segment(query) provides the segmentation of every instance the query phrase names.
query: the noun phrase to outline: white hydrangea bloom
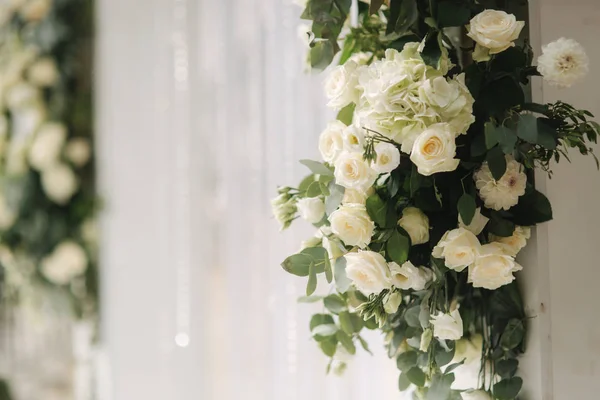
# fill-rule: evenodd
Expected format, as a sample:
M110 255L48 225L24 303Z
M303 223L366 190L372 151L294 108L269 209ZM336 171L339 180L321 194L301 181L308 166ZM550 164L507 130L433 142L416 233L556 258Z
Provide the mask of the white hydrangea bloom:
M479 190L479 195L487 208L498 210L507 210L518 203L519 199L525 192L527 180L523 165L518 162L511 156L507 155L506 158L507 165L505 173L499 180L495 180L492 175L487 162L484 162L479 170L475 172L474 177L477 189Z
M549 84L561 88L566 88L571 86L576 82L583 78L589 71L589 60L587 55L583 46L573 39L561 38L542 47L542 55L538 57L538 70Z

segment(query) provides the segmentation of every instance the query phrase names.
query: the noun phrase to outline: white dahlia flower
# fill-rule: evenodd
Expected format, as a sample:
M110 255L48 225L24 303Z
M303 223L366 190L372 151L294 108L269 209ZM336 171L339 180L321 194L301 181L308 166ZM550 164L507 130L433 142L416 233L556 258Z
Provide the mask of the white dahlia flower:
M549 84L561 88L566 88L571 86L577 81L581 79L588 73L589 67L589 60L587 55L583 46L573 39L561 38L542 47L542 54L538 59L538 70Z
M479 191L479 195L487 208L498 210L502 209L507 210L518 203L519 199L525 192L527 179L523 166L519 163L511 156L507 155L506 158L507 166L504 175L498 180L494 179L490 170L487 162L484 162L481 168L473 174L476 186Z

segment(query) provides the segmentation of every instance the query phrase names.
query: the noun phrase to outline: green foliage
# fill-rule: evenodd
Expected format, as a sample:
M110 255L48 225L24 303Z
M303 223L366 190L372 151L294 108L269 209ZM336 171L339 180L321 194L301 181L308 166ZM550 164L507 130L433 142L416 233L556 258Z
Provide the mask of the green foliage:
M475 200L472 196L467 193L464 193L459 200L457 205L458 211L462 219L463 223L467 225L471 224L471 223L476 212L476 204Z
M512 400L516 398L520 391L522 387L523 382L521 378L517 377L512 377L514 378L504 379L494 385L493 390L494 396L499 400Z
M396 34L400 36L404 35L417 21L419 15L416 0L390 0L390 10L388 24L385 33L388 35ZM380 0L375 0L379 2Z
M387 253L390 259L400 265L407 261L410 249L410 238L404 233L400 232L401 228L397 229L394 229L392 234L386 243L386 247Z

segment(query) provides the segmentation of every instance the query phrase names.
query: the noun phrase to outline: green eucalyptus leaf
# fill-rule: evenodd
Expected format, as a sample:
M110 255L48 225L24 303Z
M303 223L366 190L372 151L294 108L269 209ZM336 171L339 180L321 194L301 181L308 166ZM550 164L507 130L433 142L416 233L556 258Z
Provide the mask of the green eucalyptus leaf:
M409 327L417 328L421 328L421 323L419 317L421 312L421 308L419 304L410 308L405 312L404 317Z
M506 171L507 164L505 155L500 147L496 146L487 153L486 160L488 163L489 168L492 175L495 180L500 180Z
M530 226L549 221L553 218L553 214L551 204L545 195L536 190L532 189L519 198L519 203L510 210L513 215L513 221L520 226Z
M333 177L333 171L327 167L327 166L320 162L306 159L302 159L304 160L300 160L300 163L304 165L310 169L314 174L316 174Z
M454 374L450 374L438 375L433 376L429 389L426 396L426 400L435 400L448 399L450 395L451 390L451 386L455 379Z
M498 144L498 141L495 133L496 127L494 123L490 121L489 121L484 124L484 130L485 144L487 149L491 149Z
M433 31L428 34L425 39L425 44L423 49L421 53L421 56L426 65L430 66L437 69L439 65L442 54L440 39L439 34L441 33Z
M494 397L499 400L512 400L516 398L522 388L523 382L520 377L512 377L514 378L504 379L494 385L493 390Z
M335 354L337 350L337 346L338 342L336 336L332 336L328 338L319 342L319 346L323 352L323 353L329 357L333 357Z
M319 326L320 325L329 325L334 324L334 320L332 316L333 315L325 314L316 314L311 317L310 324L310 330L313 331L315 327Z
M516 374L518 367L519 363L517 359L507 359L501 360L495 362L495 372L502 378L512 378Z
M517 135L522 139L530 143L539 145L551 150L556 149L557 143L557 135L556 131L548 121L546 118L537 118L533 115L529 114L522 114L519 119L517 130Z
M455 351L455 347L453 346L447 351L437 342L435 348L435 358L436 364L440 367L444 366L450 363L454 357Z
M418 9L416 0L392 0L390 4L390 10L388 23L386 29L386 35L390 35L394 33L401 35L407 32L412 25L414 25L418 18Z
M317 285L317 275L315 265L312 261L309 265L309 277L306 289L306 295L309 296L315 292Z
M418 367L414 367L405 373L409 381L415 385L419 387L424 387L426 382L426 376L424 372Z
M508 323L501 337L500 344L505 350L510 350L514 349L520 345L524 339L525 332L525 328L522 321L518 319L511 319Z
M408 351L399 355L396 360L397 366L398 369L403 372L407 372L414 367L417 366L417 362L418 354L414 351Z
M323 296L301 296L303 297L299 297L297 300L298 303L315 303L320 301L323 300Z
M463 193L459 200L457 204L458 211L461 217L464 224L466 225L470 225L476 212L476 203L474 197L467 193Z
M311 332L313 336L316 339L329 337L335 335L338 331L338 327L334 324L323 324L315 327Z
M504 237L511 237L515 229L515 225L513 222L506 219L502 217L500 213L496 211L492 211L490 214L490 220L486 226L489 232L497 236Z
M324 306L330 311L335 314L339 314L341 312L346 310L347 308L346 302L337 294L331 294L324 298Z
M354 112L356 106L353 102L340 110L337 115L337 119L346 125L351 125L352 123Z
M357 333L361 331L364 325L362 318L358 314L350 313L347 311L341 311L339 314L340 325L343 331L350 335Z
M358 336L359 341L363 349L364 350L368 353L372 355L372 353L369 348L368 343L360 336Z
M376 193L368 197L366 201L366 208L368 213L371 218L377 225L381 227L385 227L386 223L387 215L387 205L383 199Z
M353 282L347 277L345 269L346 269L346 261L344 257L339 257L335 262L334 273L334 277L336 285L337 290L342 293L347 292Z
M309 266L312 261L311 257L305 254L295 254L288 257L283 261L281 265L284 270L289 273L299 276L309 276Z
M356 352L356 348L351 337L349 335L342 331L338 331L336 335L337 339L348 352L349 354L354 355Z
M331 40L316 41L313 46L310 50L310 57L311 67L317 69L322 70L331 64L335 53L334 45Z
M401 373L399 377L399 381L398 385L399 387L399 391L402 392L406 391L410 386L411 384L411 382L405 373Z
M471 11L467 4L457 1L450 0L452 1L447 1L439 2L437 12L437 19L439 27L456 27L466 25L469 21L471 17Z
M297 189L301 192L306 192L311 184L317 180L316 178L318 178L313 174L311 174L303 179L299 185Z
M400 233L397 228L392 234L388 240L386 244L386 248L389 258L393 261L401 265L407 261L409 253L410 247L410 238Z

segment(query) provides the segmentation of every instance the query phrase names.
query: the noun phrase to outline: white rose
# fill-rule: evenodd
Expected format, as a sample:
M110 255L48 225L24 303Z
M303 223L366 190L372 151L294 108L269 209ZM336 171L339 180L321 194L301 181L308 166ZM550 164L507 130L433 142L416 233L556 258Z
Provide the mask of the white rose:
M31 166L39 171L43 171L56 163L59 159L60 153L65 141L67 134L66 128L63 124L55 122L50 122L42 125L37 133L29 151L29 162Z
M298 200L297 204L297 208L299 213L302 218L309 222L313 224L320 222L323 218L325 214L325 206L323 200L317 197L310 198L309 197Z
M402 297L400 293L398 292L394 292L388 295L387 298L384 304L384 310L389 314L393 314L398 311L399 307L402 302Z
M457 228L446 233L434 248L432 254L436 258L443 258L447 267L459 272L475 262L481 248L481 244L475 235L471 232L463 228Z
M374 222L370 219L365 206L356 204L343 205L329 216L332 232L336 235L347 245L354 246L358 246L362 248L366 247L370 242L375 227Z
M91 155L91 150L89 141L87 139L78 137L80 138L73 138L68 141L65 148L65 155L68 160L72 162L75 166L80 167L84 166L89 160Z
M463 400L493 400L493 399L486 391L482 390L474 390L476 391L463 392L461 393L462 399Z
M483 230L489 221L490 219L481 214L481 209L482 208L478 207L472 220L469 225L465 225L460 214L458 218L459 220L459 227L467 229L475 235L479 235Z
M342 133L344 149L349 152L358 152L362 153L364 150L364 142L365 140L363 130L359 127L355 125L350 125L344 129Z
M427 176L440 172L454 171L459 165L459 160L454 158L456 154L455 136L449 124L443 123L433 125L419 135L413 145L410 157L411 161L416 165L419 173L423 175Z
M378 253L370 251L360 251L356 253L349 253L344 256L346 260L346 273L348 277L360 291L366 295L377 294L385 289L391 289L390 272L388 266L383 256Z
M0 230L6 230L11 227L14 223L17 217L12 209L11 209L4 196L0 195Z
M429 242L429 219L421 210L415 207L407 207L402 210L402 215L397 224L404 229L409 234L412 245L423 244Z
M67 284L74 278L82 274L86 271L88 264L88 260L84 250L79 244L69 240L60 243L51 254L44 258L41 262L41 273L50 281L58 285L63 285Z
M486 289L493 290L510 283L515 279L513 273L522 269L520 265L516 263L513 257L506 255L503 247L497 243L491 243L481 246L479 254L474 264L469 267L468 277L468 281L472 283L474 287L481 287Z
M519 253L521 249L525 247L529 238L530 240L531 234L531 229L528 227L517 226L513 234L509 237L501 237L491 234L490 235L490 240L494 242L499 244L504 250L505 254L511 256L515 257Z
M78 189L78 182L76 177L72 170L66 164L58 163L44 170L41 176L41 181L44 191L49 198L57 204L64 205L68 202Z
M423 290L427 284L432 278L432 272L428 269L423 267L419 268L415 267L409 260L401 266L392 261L389 265L392 283L396 288L404 290L412 289L416 291Z
M346 127L346 125L339 121L333 121L328 123L327 127L321 134L319 138L319 150L323 159L327 162L331 163L335 162L336 159L343 150L343 132Z
M576 82L582 79L589 72L589 59L582 45L572 39L561 38L542 47L542 54L538 59L538 70L546 81L553 86L561 88L566 88L571 86Z
M395 145L388 143L380 142L375 145L375 150L377 157L375 161L372 165L373 170L380 174L389 173L398 167L400 163L400 153L398 149Z
M336 109L340 109L352 103L357 102L360 93L357 89L357 83L358 83L356 71L359 65L353 61L349 60L347 62L332 69L325 83L325 93L328 99L329 99L328 106Z
M47 15L50 10L52 6L52 0L30 0L22 6L20 12L23 18L28 21L38 21L42 19Z
M27 162L27 149L24 143L18 142L11 142L8 147L8 151L6 155L6 171L9 175L13 175L17 176L26 173L29 169Z
M364 205L366 204L367 194L361 191L360 191L353 189L346 189L344 193L344 195L342 201L343 204L349 204L351 203L356 204L360 204Z
M32 136L43 122L46 118L46 111L40 103L34 103L15 110L12 114L11 141L16 141L29 142Z
M348 61L352 61L359 65L359 66L366 65L373 59L373 54L370 52L357 52L353 54L352 54L348 60Z
M28 71L28 80L34 84L41 87L47 87L52 86L58 81L59 77L59 72L56 63L53 58L45 57L38 60L32 65L30 67Z
M506 159L507 168L503 176L498 180L494 179L489 168L487 161L483 163L480 169L475 172L473 176L478 190L480 198L484 201L484 205L488 208L496 210L507 210L518 203L519 197L525 194L527 179L523 166L519 163L511 156L507 154Z
M488 49L490 54L497 54L515 45L514 42L519 36L525 24L523 21L517 21L515 16L499 10L485 10L471 19L468 29L468 36L474 40L478 45Z
M363 158L362 153L355 153L343 152L337 159L335 163L335 170L334 172L336 183L348 189L354 189L359 191L366 192L375 182L378 175Z
M458 363L464 361L465 364L470 364L473 362L480 362L482 354L483 344L483 338L481 334L474 334L467 338L463 338L455 342L455 353L453 359L450 363Z
M7 104L10 109L13 110L25 107L33 104L38 103L41 96L40 92L37 88L30 84L25 82L18 82L9 88L6 99Z
M463 322L457 307L449 314L439 313L436 315L432 316L431 323L433 326L433 335L438 338L444 340L459 340L463 334Z

